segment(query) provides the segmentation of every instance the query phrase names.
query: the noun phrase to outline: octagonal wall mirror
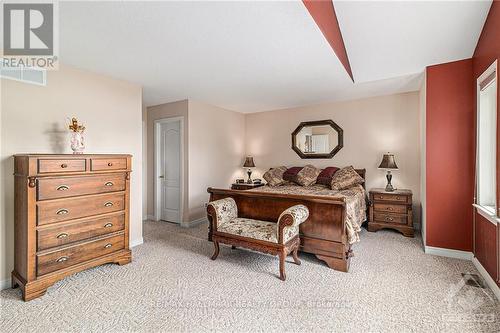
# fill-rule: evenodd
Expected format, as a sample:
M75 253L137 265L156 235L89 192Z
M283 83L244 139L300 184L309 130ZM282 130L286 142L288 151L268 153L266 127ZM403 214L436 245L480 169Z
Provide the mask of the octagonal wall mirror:
M336 123L331 120L322 120L318 121L303 122L302 121L292 134L292 148L302 159L325 158L332 158L343 146L343 131Z

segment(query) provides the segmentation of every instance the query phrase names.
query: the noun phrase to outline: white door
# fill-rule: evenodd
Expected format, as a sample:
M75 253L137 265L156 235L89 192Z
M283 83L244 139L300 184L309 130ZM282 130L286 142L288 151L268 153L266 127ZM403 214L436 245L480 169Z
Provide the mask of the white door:
M159 162L160 194L161 195L160 202L160 219L171 222L181 223L181 209L180 205L181 201L181 148L180 146L181 142L181 120L176 121L160 123L160 151Z

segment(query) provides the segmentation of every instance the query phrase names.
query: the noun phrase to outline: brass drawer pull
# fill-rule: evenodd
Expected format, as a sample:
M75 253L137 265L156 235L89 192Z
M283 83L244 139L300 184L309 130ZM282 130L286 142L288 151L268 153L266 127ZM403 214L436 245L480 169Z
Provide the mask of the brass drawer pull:
M65 238L69 236L67 233L62 233L58 235L57 234L57 239L61 239Z
M390 217L386 217L386 220L389 221L393 221L394 219Z
M113 167L113 163L111 162L110 161L107 165L111 167L112 165Z
M395 208L391 207L387 207L388 208L386 209L391 211Z
M66 209L61 209L57 211L56 214L59 215L65 215L69 213L70 212Z
M65 262L70 258L64 256L59 258L55 261L59 263Z
M115 184L112 182L107 182L103 185L108 186L112 186Z
M61 164L61 168L67 168L68 165L66 163L62 163L64 164Z
M64 191L69 190L69 186L65 185L61 185L55 190L60 191Z
M113 247L111 246L113 245L109 243L105 245L104 248L107 248L105 249L110 248Z
M111 223L106 223L104 226L104 228L109 228L113 226L113 224Z
M113 203L111 202L107 202L103 205L106 207L110 207L113 206Z
M397 196L396 199L397 200L401 200L401 197Z

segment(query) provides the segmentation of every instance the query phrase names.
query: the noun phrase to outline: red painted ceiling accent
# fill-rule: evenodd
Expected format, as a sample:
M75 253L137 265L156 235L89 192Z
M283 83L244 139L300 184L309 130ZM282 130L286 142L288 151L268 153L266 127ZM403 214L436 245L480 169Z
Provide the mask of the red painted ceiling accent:
M302 0L307 9L322 32L324 36L332 48L354 83L354 79L339 25L332 0Z

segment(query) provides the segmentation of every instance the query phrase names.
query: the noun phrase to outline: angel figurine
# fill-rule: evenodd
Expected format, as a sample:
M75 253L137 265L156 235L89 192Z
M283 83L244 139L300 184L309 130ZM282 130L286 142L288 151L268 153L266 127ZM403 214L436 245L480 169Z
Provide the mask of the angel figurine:
M71 130L71 137L70 141L71 145L71 149L73 150L73 154L83 154L84 148L85 150L84 137L83 135L85 128L83 125L78 125L78 122L76 118L72 118L69 127L70 132Z

